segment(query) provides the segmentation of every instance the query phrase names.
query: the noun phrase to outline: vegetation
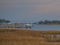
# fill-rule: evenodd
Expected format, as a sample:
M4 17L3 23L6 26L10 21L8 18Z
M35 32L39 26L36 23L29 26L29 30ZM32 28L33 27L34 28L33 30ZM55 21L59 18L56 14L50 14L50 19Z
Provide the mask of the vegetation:
M60 24L60 21L56 20L50 21L46 20L44 21L40 21L35 24Z
M0 23L9 23L10 21L9 20L1 19L0 18Z
M21 30L17 29L0 29L0 45L60 45L60 42L51 42L52 43L48 42L47 43L47 39L49 40L50 39L49 36L45 37L44 38L45 34L47 34L45 35L51 34L60 33L59 31L37 31L29 30L25 30L19 29ZM56 37L54 40L55 41ZM50 32L52 33L49 33ZM53 32L54 32L55 33L53 33ZM47 37L48 37L49 38L47 38ZM59 39L60 39L60 38L59 37Z

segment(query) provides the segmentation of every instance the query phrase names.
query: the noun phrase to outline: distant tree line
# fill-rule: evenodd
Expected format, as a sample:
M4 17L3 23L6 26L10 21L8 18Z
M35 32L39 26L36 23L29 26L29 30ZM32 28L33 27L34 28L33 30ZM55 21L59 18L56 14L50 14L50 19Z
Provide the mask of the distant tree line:
M0 24L5 23L9 23L11 21L4 19L0 19Z
M60 24L60 21L56 20L48 21L50 20L46 20L44 21L40 21L35 24Z

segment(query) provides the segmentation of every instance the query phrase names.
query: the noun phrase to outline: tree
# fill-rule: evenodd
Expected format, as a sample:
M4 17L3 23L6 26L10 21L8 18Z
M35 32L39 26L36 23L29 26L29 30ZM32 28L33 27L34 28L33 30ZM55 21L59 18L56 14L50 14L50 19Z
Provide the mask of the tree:
M60 24L60 21L56 20L48 21L50 20L46 20L42 21L39 21L38 24Z
M7 20L6 19L5 23L9 23L11 21Z
M10 21L9 20L1 19L0 18L0 23L9 23Z

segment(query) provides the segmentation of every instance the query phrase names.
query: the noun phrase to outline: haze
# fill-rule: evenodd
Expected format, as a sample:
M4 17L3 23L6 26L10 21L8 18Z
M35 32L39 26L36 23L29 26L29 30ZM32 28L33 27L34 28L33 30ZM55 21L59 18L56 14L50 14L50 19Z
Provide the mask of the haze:
M18 22L29 23L36 22L42 20L60 20L60 0L0 0L0 18L3 19L7 19L13 22Z

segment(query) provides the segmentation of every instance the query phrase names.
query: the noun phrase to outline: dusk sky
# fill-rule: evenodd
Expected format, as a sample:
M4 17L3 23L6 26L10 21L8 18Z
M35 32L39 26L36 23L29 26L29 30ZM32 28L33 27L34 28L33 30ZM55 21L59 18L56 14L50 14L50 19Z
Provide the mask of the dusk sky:
M0 18L3 19L7 19L11 21L12 22L18 22L29 23L36 22L42 20L60 20L60 0L0 0Z

